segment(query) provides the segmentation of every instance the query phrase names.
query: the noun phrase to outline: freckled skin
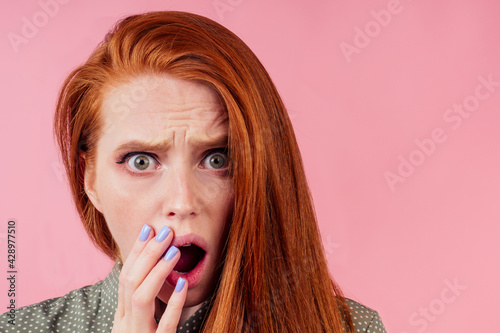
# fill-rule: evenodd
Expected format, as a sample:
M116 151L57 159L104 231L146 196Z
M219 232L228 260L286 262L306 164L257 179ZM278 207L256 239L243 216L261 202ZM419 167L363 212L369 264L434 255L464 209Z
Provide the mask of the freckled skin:
M176 236L192 233L202 236L208 244L206 268L199 283L188 291L185 307L185 312L193 313L213 290L218 274L215 268L220 260L227 224L232 212L234 197L231 179L214 171L205 159L207 149L192 145L193 138L206 139L214 138L228 133L227 118L214 92L200 84L163 75L138 77L127 83L112 88L105 97L102 108L103 132L97 143L97 153L93 181L87 186L92 202L103 214L110 230L119 247L122 260L126 259L143 225L148 224L157 232L165 225L171 228ZM140 176L127 172L132 169L128 163L117 164L119 157L115 150L119 145L133 140L156 143L171 140L171 145L162 151L154 151L159 163L154 163ZM163 302L167 302L173 289L166 281L157 297ZM146 87L138 97L131 93L145 81L158 83Z

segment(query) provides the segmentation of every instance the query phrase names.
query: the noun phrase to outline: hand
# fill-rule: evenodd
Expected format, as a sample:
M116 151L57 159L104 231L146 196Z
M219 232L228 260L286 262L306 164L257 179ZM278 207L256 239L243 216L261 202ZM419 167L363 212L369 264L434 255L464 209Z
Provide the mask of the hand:
M114 319L113 333L138 332L157 332L168 333L176 331L187 294L188 287L186 280L180 279L168 302L167 306L158 324L156 322L154 317L155 311L155 299L165 281L166 277L170 274L180 257L180 253L177 248L171 247L164 258L160 258L173 239L173 234L167 226L163 227L156 237L149 226L145 225L142 230L122 268L119 279L118 304Z

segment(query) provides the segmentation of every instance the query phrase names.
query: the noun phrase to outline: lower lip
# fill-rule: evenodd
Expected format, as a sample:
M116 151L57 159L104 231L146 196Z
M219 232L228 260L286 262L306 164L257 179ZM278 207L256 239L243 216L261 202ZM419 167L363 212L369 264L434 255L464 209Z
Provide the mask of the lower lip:
M169 284L175 287L177 282L180 277L186 280L188 284L188 288L192 288L198 284L201 279L205 266L207 259L208 253L205 253L203 259L190 271L184 274L179 273L175 271L173 271L168 275L166 279Z

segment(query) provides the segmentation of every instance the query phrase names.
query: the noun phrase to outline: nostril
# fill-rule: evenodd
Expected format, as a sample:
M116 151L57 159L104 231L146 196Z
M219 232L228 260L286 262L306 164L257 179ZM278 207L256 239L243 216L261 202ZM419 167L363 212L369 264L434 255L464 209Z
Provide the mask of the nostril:
M178 216L180 217L184 215L185 214L174 213L176 212L171 212L167 215L170 217ZM194 212L189 212L191 213L185 215L189 216L190 215L193 216L197 214Z
M177 209L170 207L171 208L165 211L169 212L165 215L169 218L175 218L184 219L193 217L197 215L198 214L196 210L192 207L188 207L182 208Z

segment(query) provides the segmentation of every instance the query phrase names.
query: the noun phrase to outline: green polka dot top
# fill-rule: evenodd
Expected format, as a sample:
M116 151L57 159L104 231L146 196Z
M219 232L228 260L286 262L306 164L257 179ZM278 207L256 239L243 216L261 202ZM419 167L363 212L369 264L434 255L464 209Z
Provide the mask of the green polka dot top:
M114 314L117 306L118 280L121 265L117 263L109 275L103 280L93 285L74 290L64 296L47 300L36 304L16 309L14 322L10 316L8 311L0 316L0 332L11 333L21 333L94 332L111 332L114 318ZM377 312L354 301L347 299L347 303L353 310L352 314L356 332L379 333L386 333L385 329ZM200 331L209 306L206 301L201 308L177 329L177 333L195 333Z

